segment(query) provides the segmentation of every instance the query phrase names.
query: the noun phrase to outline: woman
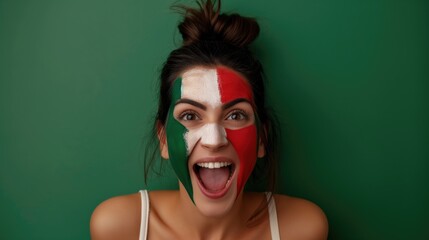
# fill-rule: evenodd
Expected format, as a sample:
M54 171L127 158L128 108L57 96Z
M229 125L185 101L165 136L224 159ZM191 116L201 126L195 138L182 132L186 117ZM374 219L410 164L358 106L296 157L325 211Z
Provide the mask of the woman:
M171 52L162 70L159 107L154 129L159 140L159 147L162 157L169 160L179 180L179 191L144 191L134 194L112 198L101 203L94 212L91 219L91 237L95 239L327 239L327 220L321 209L309 201L292 197L267 193L243 192L245 184L254 171L257 159L261 158L269 179L268 186L273 186L275 168L276 130L266 109L262 67L249 50L248 45L259 35L259 27L255 20L234 14L220 14L220 1L216 3L209 0L199 2L200 9L184 8L184 20L178 27L183 38L183 46Z

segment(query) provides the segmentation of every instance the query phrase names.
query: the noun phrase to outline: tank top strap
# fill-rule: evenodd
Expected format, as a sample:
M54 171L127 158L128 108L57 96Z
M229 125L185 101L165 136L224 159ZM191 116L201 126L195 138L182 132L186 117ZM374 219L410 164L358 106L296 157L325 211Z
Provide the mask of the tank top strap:
M140 229L139 240L146 240L147 238L148 227L149 217L149 208L150 204L147 190L140 190L141 202L141 218ZM271 235L273 240L280 240L276 208L274 197L270 198L270 196L273 194L269 192L265 192L268 203L269 220L270 226Z
M272 193L270 192L265 192L268 203L269 220L270 226L271 236L273 240L280 240L280 237L278 223L276 207L274 196L272 197L271 198Z
M139 240L146 240L147 238L148 227L149 217L149 199L147 190L140 190L141 204L141 216L140 229Z

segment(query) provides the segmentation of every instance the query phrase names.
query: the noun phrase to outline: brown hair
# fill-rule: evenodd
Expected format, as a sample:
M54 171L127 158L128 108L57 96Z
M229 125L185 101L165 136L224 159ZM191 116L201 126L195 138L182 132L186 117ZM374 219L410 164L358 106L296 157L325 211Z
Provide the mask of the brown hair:
M158 109L152 134L153 139L157 137L161 128L165 125L167 115L171 102L171 90L173 82L181 72L192 66L214 66L221 65L231 68L244 76L251 86L256 107L255 111L262 125L259 135L264 145L266 154L263 161L259 161L252 174L251 178L256 182L266 180L266 186L264 190L275 192L278 140L279 133L276 118L267 108L265 102L265 96L264 75L261 63L253 55L249 49L249 45L256 39L260 31L259 26L255 19L241 16L237 14L229 14L220 13L221 1L199 0L197 9L181 5L173 8L182 12L184 19L178 26L183 39L183 45L171 52L163 66L160 77L160 95ZM154 139L152 152L147 147L145 162L145 181L154 162L159 151L159 142ZM258 218L267 206L265 198L250 219L249 223Z
M202 1L197 2L201 9L195 9L184 6L178 6L175 8L184 10L185 19L180 23L178 27L183 39L183 45L187 46L200 41L209 40L218 40L239 47L246 47L256 39L259 34L259 26L255 19L241 16L237 14L220 14L221 1L218 1L215 10L215 3L209 0L205 3Z

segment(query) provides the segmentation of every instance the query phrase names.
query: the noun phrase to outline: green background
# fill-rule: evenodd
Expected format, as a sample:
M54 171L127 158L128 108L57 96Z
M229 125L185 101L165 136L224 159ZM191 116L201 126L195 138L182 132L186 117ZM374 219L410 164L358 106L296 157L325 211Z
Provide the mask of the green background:
M330 222L330 239L429 239L429 54L429 2L422 0L368 0L356 1L324 0L266 1L224 0L223 9L259 18L262 31L253 48L264 64L268 80L269 101L278 114L283 132L279 192L310 199L323 208ZM175 1L124 0L118 1L95 0L0 1L0 239L89 239L89 216L98 203L112 196L137 192L144 187L142 157L156 102L157 77L162 63L170 51L181 44L176 27L179 17L168 8ZM177 187L173 176L152 179L151 189Z

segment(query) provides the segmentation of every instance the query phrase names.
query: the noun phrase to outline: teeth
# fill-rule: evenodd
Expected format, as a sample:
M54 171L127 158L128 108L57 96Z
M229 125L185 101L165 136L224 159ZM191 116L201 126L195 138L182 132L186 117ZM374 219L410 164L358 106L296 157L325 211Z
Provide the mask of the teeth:
M206 162L204 163L198 163L196 164L200 167L207 168L211 169L224 167L229 166L233 163L225 162Z

